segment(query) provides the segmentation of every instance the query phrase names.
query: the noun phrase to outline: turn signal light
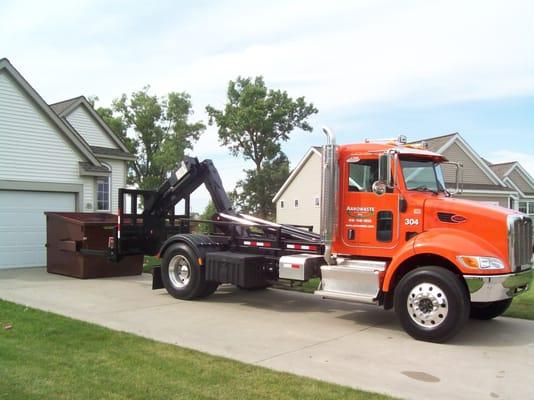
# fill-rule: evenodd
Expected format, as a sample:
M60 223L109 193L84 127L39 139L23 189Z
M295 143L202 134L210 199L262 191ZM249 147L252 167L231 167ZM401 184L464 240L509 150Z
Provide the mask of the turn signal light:
M466 256L458 256L457 258L460 263L464 266L468 268L481 269L504 269L504 264L500 259L492 257L467 256Z

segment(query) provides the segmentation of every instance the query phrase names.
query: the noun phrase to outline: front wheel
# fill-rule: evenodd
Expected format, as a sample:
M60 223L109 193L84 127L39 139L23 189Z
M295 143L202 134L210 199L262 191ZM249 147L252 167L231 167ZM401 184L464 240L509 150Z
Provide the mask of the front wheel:
M406 274L400 281L395 290L394 301L395 311L405 331L417 340L436 342L444 342L456 335L468 320L470 307L468 294L459 276L441 267L433 266L426 266L414 270Z
M471 308L470 317L474 319L483 320L489 320L501 315L508 309L512 302L512 298L504 300L486 303L471 303Z

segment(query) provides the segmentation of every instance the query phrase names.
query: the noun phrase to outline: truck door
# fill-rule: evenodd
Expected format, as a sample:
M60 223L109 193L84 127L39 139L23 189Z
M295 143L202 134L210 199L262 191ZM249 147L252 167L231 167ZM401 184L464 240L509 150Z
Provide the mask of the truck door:
M340 235L343 242L346 247L382 248L386 249L395 247L399 239L399 194L395 192L387 192L381 195L375 194L372 189L373 183L378 179L378 155L356 154L348 157L345 163L340 179L341 204L340 215Z

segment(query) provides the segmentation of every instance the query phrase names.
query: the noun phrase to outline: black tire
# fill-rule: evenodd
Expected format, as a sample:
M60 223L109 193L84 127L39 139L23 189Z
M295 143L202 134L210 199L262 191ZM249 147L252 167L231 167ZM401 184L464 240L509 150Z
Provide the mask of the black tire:
M177 244L166 250L162 259L161 268L161 275L163 283L168 293L175 298L185 300L189 300L201 297L206 297L213 293L217 288L213 282L208 283L205 279L205 269L200 267L197 262L197 258L191 249L186 244ZM187 274L184 272L181 274L177 271L185 271L184 268L189 270Z
M403 328L409 335L418 340L433 342L445 342L457 334L465 324L469 317L470 305L468 293L460 277L452 272L441 267L433 266L425 266L414 270L406 274L400 281L395 289L394 298L394 307Z
M506 299L506 300L484 303L471 303L470 317L474 319L483 320L489 320L501 315L508 309L512 302L512 299Z
M204 298L208 297L212 294L218 289L219 283L217 282L210 281L206 281L206 285L204 290L203 293L198 296L198 298Z

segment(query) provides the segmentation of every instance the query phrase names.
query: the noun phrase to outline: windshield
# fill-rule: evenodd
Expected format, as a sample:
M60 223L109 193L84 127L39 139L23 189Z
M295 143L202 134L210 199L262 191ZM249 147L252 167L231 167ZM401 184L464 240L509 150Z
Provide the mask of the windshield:
M440 164L431 160L413 159L401 159L401 166L405 182L406 188L410 190L437 192L445 192L445 185Z

